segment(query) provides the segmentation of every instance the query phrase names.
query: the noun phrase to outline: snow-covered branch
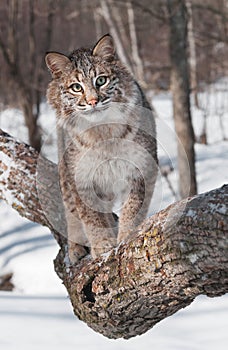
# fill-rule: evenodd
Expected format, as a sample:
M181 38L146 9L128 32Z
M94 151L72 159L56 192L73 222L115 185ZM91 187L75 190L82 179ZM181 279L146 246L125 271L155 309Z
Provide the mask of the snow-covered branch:
M108 253L95 260L87 256L76 266L71 266L68 262L66 240L62 234L56 230L47 218L40 201L40 194L43 202L50 206L50 212L54 213L59 222L64 222L58 186L56 182L57 174L57 166L48 161L39 157L37 152L27 145L17 142L4 132L0 132L0 198L4 199L22 215L34 221L47 226L54 232L61 249L55 261L55 269L67 289L76 315L96 331L110 338L129 338L145 332L158 322L191 303L197 295L204 294L212 297L222 295L228 291L228 258L227 254L228 212L228 185L201 195L183 200L172 205L148 219L128 239ZM37 166L40 161L46 170L43 176L37 176ZM64 230L65 224L59 226ZM41 188L38 193L37 187Z
M35 149L28 145L18 141L0 129L0 198L6 201L10 206L18 211L20 215L32 221L40 224L49 227L56 239L60 244L65 243L64 232L66 226L62 202L58 181L58 173L56 164L42 157ZM47 212L43 209L48 207L48 218ZM51 215L54 220L49 220ZM60 230L55 230L57 226Z

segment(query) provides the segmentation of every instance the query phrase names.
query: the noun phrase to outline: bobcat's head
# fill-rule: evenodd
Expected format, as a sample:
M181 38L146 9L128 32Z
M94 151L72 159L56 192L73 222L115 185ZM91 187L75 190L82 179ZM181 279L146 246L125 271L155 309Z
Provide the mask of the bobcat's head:
M99 119L99 115L109 108L113 102L128 103L134 94L135 86L133 79L127 70L116 57L114 44L111 36L107 34L99 40L93 49L80 49L76 50L68 57L62 54L54 52L47 53L46 58L46 63L52 74L53 79L49 86L48 95L48 100L56 109L59 117L66 119L73 115L83 117L93 120L97 118Z

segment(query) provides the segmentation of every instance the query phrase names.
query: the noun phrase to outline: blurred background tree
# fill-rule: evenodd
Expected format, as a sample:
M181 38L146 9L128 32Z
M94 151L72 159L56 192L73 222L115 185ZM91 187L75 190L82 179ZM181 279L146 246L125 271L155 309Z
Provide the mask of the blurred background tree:
M99 37L108 32L112 34L116 43L117 51L122 61L128 66L149 96L149 92L169 91L174 63L170 48L170 32L171 19L182 5L185 6L187 31L184 38L190 79L188 83L190 87L189 92L193 92L194 98L191 103L195 103L205 116L205 124L207 115L207 107L200 97L200 92L207 89L220 78L228 75L228 0L178 0L174 1L160 0L63 0L9 0L0 2L0 97L1 109L8 107L18 108L22 111L28 131L30 144L39 151L42 143L42 131L39 121L41 102L45 101L46 88L50 78L44 63L45 52L49 50L58 51L66 54L81 46L88 47L94 44ZM207 143L206 127L196 141Z

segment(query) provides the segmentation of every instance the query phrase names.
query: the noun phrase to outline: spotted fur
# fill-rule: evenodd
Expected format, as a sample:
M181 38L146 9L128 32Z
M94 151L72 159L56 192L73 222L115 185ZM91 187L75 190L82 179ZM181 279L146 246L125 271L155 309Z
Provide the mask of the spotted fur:
M143 220L146 215L154 187L157 171L156 138L154 116L139 85L117 57L111 36L107 35L100 39L93 49L78 49L68 56L57 53L48 53L46 57L46 63L52 74L53 79L49 85L47 95L49 102L56 111L58 125L64 129L68 139L67 147L59 163L60 183L65 206L68 229L69 255L72 263L76 263L86 252L82 245L89 244L93 258L106 251L128 236L131 231ZM112 214L113 208L118 203L121 208L118 227Z

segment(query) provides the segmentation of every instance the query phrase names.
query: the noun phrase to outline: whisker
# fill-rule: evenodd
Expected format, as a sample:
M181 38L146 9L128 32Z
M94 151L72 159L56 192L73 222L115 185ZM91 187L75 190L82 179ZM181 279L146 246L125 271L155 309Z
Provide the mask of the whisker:
M102 105L104 105L110 102L111 100L111 98L106 98L105 100L101 101Z

